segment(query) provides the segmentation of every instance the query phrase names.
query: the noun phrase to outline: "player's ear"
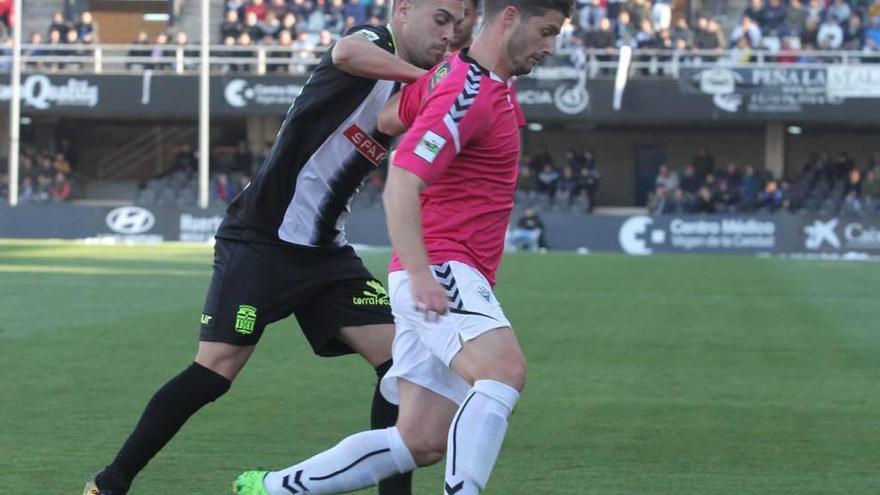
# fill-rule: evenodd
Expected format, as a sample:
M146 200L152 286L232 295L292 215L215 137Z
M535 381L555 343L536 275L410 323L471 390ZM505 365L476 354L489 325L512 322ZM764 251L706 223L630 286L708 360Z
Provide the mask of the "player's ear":
M411 11L413 6L411 0L397 0L393 8L398 11L398 15L404 20L408 19L409 14Z
M505 30L510 29L515 25L520 16L520 12L516 7L512 5L507 5L501 14L503 26Z

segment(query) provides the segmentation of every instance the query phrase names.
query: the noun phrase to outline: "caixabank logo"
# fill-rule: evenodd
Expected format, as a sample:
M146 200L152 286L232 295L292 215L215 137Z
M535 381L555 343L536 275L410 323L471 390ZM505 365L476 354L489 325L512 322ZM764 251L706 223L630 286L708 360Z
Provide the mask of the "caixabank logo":
M853 220L843 221L837 217L830 219L817 219L806 225L803 230L804 234L804 247L810 251L865 251L880 252L880 225L876 221L872 224L862 220Z

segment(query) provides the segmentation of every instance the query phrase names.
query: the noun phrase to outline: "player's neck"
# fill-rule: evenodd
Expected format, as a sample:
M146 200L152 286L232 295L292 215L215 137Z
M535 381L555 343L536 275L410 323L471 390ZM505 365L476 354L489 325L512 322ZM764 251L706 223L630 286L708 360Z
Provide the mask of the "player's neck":
M507 59L508 58L500 38L492 36L484 31L479 34L473 41L468 50L468 55L483 67L489 70L505 81L511 77L513 70Z

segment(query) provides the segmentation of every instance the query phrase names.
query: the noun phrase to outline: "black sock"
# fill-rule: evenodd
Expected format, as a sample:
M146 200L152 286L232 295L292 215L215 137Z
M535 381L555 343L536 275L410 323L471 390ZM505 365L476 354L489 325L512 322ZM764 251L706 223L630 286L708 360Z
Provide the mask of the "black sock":
M108 482L121 482L130 483L152 458L178 431L189 418L193 414L206 404L215 400L224 394L231 386L230 380L197 363L192 363L189 367L165 384L152 398L146 407L137 425L120 450L112 463L102 473ZM99 476L99 486L103 487Z
M385 400L380 391L379 383L377 383L374 393L371 412L371 429L381 429L390 427L395 425L398 413L398 407ZM412 473L408 472L380 481L378 485L379 495L410 495L412 491ZM382 378L392 365L392 361L390 360L375 368L380 383Z

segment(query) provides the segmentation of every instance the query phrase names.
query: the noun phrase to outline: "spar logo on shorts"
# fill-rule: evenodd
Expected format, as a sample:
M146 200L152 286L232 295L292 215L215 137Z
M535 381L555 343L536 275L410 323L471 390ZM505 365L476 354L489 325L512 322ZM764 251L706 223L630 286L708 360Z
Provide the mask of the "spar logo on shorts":
M362 296L353 296L353 304L359 306L389 306L390 304L389 297L385 289L380 282L373 280L366 281L367 288L363 291Z
M257 310L255 307L248 305L239 305L236 316L235 331L244 335L249 335L253 333L257 315Z

